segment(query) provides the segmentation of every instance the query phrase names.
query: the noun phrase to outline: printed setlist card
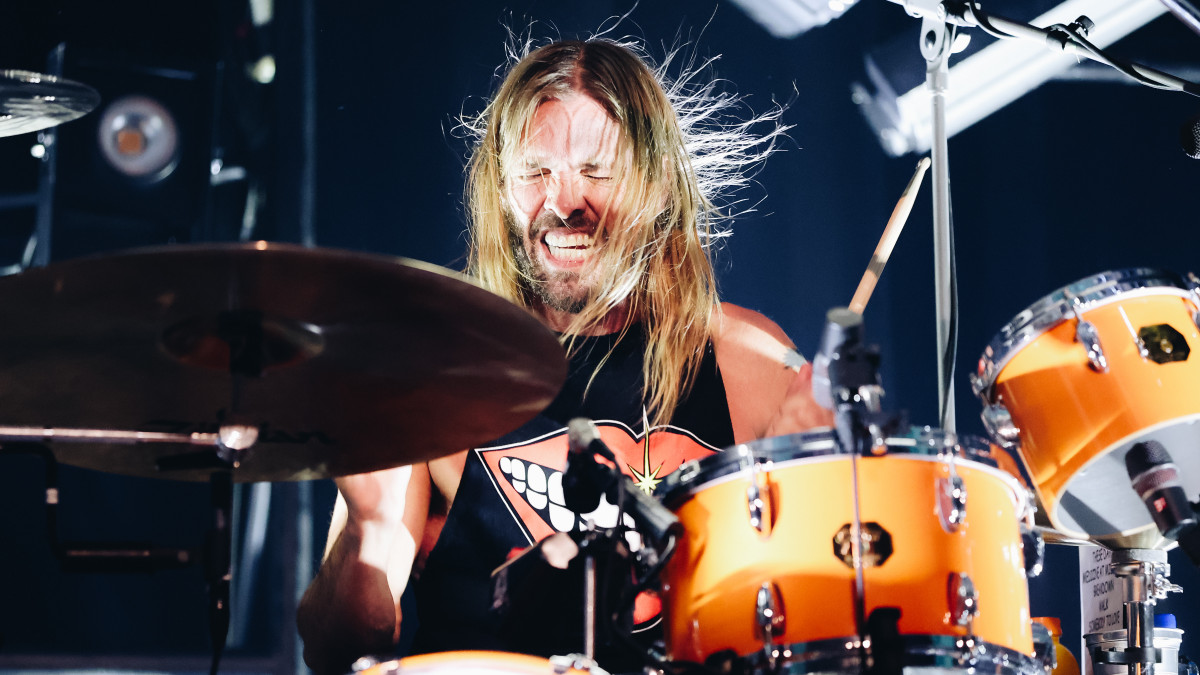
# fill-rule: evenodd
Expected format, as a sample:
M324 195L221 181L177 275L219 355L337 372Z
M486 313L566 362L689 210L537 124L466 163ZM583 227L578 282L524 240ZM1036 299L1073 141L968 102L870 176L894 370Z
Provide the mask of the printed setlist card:
M1080 651L1083 663L1082 673L1093 673L1091 657L1086 644L1086 634L1104 632L1122 629L1122 589L1111 569L1112 551L1106 548L1097 546L1084 546L1079 548L1080 574L1080 590L1082 629Z

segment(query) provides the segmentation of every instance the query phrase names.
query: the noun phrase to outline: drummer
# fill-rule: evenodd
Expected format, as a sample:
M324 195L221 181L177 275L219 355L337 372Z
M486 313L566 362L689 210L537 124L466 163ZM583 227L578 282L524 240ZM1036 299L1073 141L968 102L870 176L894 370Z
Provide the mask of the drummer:
M300 603L298 620L306 662L318 673L345 672L360 655L394 653L401 628L400 597L411 579L415 585L418 627L413 648L417 652L475 649L506 650L490 607L489 575L511 553L557 531L579 530L578 516L563 507L560 475L567 458L566 422L581 415L599 423L624 469L648 493L683 461L708 455L732 444L832 424L831 415L812 401L810 369L778 326L761 314L718 300L708 245L716 213L713 189L736 182L749 154L765 157L779 128L759 138L749 135L750 124L706 130L691 122L710 112L713 98L686 97L652 69L636 47L596 38L585 41L560 41L535 49L510 68L494 98L474 123L479 135L469 164L470 274L483 286L529 310L562 338L570 356L568 382L549 408L520 429L485 446L421 464L337 479L339 491L322 566Z

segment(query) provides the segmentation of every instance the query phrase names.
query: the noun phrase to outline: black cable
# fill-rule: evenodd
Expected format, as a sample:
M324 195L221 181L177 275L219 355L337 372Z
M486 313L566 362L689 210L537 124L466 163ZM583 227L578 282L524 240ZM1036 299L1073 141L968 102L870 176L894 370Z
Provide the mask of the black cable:
M1080 28L1075 25L1054 24L1046 28L1052 33L1052 39L1055 33L1064 33L1071 39L1059 43L1064 45L1068 42L1072 42L1092 54L1094 59L1117 70L1144 85L1161 90L1176 90L1176 88L1155 81L1140 74L1130 66L1111 57L1080 34Z
M1088 40L1085 35L1086 29L1077 23L1068 25L1054 24L1043 29L1033 26L1034 30L1047 33L1046 38L1047 42L1057 45L1059 49L1065 51L1068 45L1073 45L1088 52L1094 60L1115 69L1141 84L1160 90L1179 91L1195 96L1200 96L1200 86L1186 81L1178 86L1161 83L1140 73L1132 66L1111 56ZM977 0L971 0L963 5L963 16L989 35L999 39L1021 39L1021 36L1009 33L993 25L988 15L982 10Z

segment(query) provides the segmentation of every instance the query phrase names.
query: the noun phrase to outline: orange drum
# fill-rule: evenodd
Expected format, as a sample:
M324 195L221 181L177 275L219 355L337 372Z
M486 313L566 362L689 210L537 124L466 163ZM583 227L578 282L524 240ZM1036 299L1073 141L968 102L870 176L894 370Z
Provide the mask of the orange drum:
M822 431L772 438L738 446L684 466L666 479L664 500L681 520L685 531L663 574L667 649L671 659L702 662L733 655L752 668L788 666L788 672L856 670L863 664L858 619L860 596L864 636L898 634L889 644L907 666L956 669L974 666L990 672L1040 674L1041 665L1034 662L1021 536L1022 521L1031 513L1028 494L1012 476L996 468L988 450L957 445L951 434L929 429L887 439L879 455L856 458L839 452L831 432ZM863 537L861 597L851 546L854 508L852 467L855 463Z
M586 664L578 663L571 657L553 657L549 659L514 653L486 651L459 651L419 655L365 666L356 663L355 675L390 675L394 673L409 675L584 675L591 671Z
M1200 350L1196 316L1200 301L1196 281L1145 268L1101 273L1057 290L1023 311L997 334L982 356L972 385L985 404L984 420L996 442L1016 446L1052 527L1074 537L1092 539L1111 546L1152 548L1162 541L1145 505L1132 488L1123 458L1133 444L1150 440L1160 442L1178 466L1183 484L1193 499L1200 489Z

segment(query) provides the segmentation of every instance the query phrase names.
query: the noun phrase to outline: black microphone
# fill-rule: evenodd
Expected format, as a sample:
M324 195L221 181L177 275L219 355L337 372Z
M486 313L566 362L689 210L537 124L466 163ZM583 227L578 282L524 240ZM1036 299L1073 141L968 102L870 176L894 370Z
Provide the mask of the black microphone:
M1196 517L1180 480L1178 468L1165 448L1158 442L1150 440L1134 444L1125 456L1126 468L1134 490L1144 502L1160 532L1166 537L1175 540L1184 530L1197 526Z
M833 362L848 354L849 350L861 344L863 336L863 321L861 315L842 307L836 307L827 312L825 325L818 350L813 359L812 389L814 400L820 405L829 410L836 409L832 391L838 383L832 382L830 369Z
M596 454L616 463L615 455L602 440L594 423L586 418L574 418L568 424L569 450L567 468L563 477L564 500L568 507L580 513L587 513L598 507L601 491L607 495L610 502L616 504L623 499L625 512L633 518L637 531L659 543L669 534L677 534L680 527L678 518L655 498L633 484L631 480L615 468L606 466L594 460ZM572 500L577 500L586 510L576 509Z
M1200 159L1200 114L1191 118L1180 127L1180 143L1183 150L1186 155L1194 159Z
M596 455L611 457L611 453L601 440L597 429L591 420L584 418L574 418L568 422L568 455L563 477L563 493L565 506L578 514L590 513L599 507L601 497L606 491L614 479L611 469L602 465L595 459Z

